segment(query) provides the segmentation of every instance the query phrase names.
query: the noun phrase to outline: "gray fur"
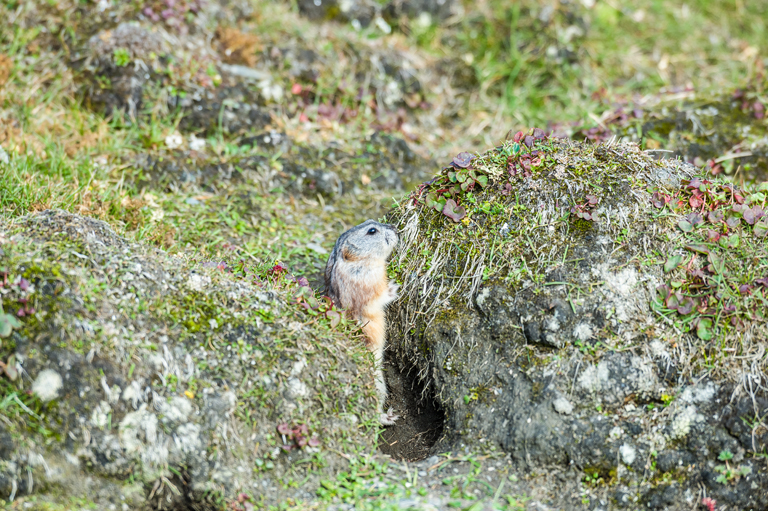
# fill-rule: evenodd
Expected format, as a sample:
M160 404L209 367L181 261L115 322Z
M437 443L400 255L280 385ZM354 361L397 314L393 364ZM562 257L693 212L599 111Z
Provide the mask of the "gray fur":
M397 230L391 225L380 223L371 219L347 230L337 240L328 259L325 270L325 288L324 293L332 299L337 306L345 306L339 303L338 283L333 278L335 266L342 256L342 249L344 248L363 257L374 257L378 254L392 252L390 247L398 242ZM365 234L372 227L376 227L379 231L373 236Z

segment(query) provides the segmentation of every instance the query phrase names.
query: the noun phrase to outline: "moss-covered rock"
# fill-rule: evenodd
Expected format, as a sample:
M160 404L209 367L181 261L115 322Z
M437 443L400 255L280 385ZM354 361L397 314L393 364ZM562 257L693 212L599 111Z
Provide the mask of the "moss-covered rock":
M666 101L646 109L630 112L620 109L607 119L603 126L581 130L575 135L600 141L616 135L621 139L638 143L664 157L678 157L705 169L709 174L739 181L765 181L768 177L768 123L758 90L737 90L733 94L715 97L698 95L679 102Z
M768 412L768 395L752 382L764 381L768 338L766 265L768 256L765 184L742 191L724 182L707 182L693 167L676 160L658 160L631 144L590 144L547 139L539 129L479 155L460 154L441 173L407 197L388 217L402 232L402 243L392 265L392 275L401 285L401 297L390 314L390 364L395 368L407 368L421 380L421 398L445 410L443 433L433 451L498 446L525 470L578 468L588 481L622 490L630 507L644 502L676 508L701 484L719 501L741 508L758 508L768 503L765 469L758 456L768 445L768 431L753 421L750 440L732 432L733 417L750 405L758 415ZM658 472L654 460L661 455L681 460L664 464L675 474L675 491L653 489ZM727 470L720 460L731 455L733 460L723 482L714 481ZM567 497L552 496L554 502L567 507ZM416 413L401 426L419 421Z
M60 211L47 211L0 226L0 265L5 279L2 303L5 311L21 316L21 326L0 344L0 360L14 355L17 379L1 378L4 420L0 434L0 498L10 500L36 492L52 503L77 497L103 508L126 505L130 508L177 509L217 509L244 493L248 502L261 507L291 499L310 501L321 481L344 468L350 455L374 445L372 382L370 357L348 324L333 329L322 308L303 313L301 287L278 267L260 273L171 257L118 237L106 223Z

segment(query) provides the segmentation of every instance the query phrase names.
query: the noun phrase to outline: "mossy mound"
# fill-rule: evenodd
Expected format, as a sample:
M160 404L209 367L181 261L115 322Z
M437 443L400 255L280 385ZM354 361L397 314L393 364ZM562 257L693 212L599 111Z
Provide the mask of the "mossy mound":
M321 482L345 468L350 457L375 445L375 429L370 356L349 324L337 322L341 316L311 299L312 293L285 273L281 266L259 270L178 259L120 238L103 222L59 211L47 211L0 225L0 268L4 277L2 306L6 312L21 318L11 334L0 341L0 360L10 361L19 372L13 380L2 376L4 420L0 427L4 455L0 465L0 495L5 499L21 498L34 491L52 506L78 498L102 509L127 504L131 509L220 509L224 502L247 502L261 508L287 499L312 501Z
M704 169L710 176L718 176L738 182L749 181L758 182L768 180L768 124L760 93L763 85L756 89L738 90L729 95L711 97L699 95L675 102L665 101L645 109L628 112L621 108L607 115L603 125L579 131L575 136L602 141L615 135L623 140L637 143L661 157L679 157Z
M704 481L707 492L743 508L767 505L766 472L758 456L768 445L768 430L757 418L768 411L768 395L753 382L766 380L768 269L766 184L741 190L725 182L709 182L690 165L674 160L657 160L633 144L593 144L548 139L539 129L476 156L461 152L447 168L404 200L388 219L402 230L402 242L392 264L392 275L401 285L401 298L390 311L389 356L393 367L414 367L422 383L422 398L435 401L446 413L444 435L432 448L442 452L463 445L500 447L525 469L567 470L575 465L584 475L625 493L630 502L651 502L657 483L646 476L659 473L650 461L663 454L693 458L671 469L677 482L671 504L682 504L682 493ZM714 483L720 469L714 464L724 451L737 456L746 476L727 476L724 483ZM750 422L751 438L732 428L742 419ZM737 420L744 407L755 409ZM734 484L744 492L729 491Z

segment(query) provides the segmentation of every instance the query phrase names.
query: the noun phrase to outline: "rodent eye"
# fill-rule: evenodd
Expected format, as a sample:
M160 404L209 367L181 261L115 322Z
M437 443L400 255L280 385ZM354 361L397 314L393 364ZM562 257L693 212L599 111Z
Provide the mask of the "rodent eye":
M376 228L370 228L367 232L368 235L372 235L377 233L378 232Z

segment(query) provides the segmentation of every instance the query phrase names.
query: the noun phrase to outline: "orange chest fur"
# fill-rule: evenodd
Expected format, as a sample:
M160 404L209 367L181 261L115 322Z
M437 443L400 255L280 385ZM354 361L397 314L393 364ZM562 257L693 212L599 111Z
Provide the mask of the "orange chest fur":
M384 264L368 265L352 264L345 264L343 270L346 275L343 280L344 284L339 290L341 305L348 310L349 314L356 319L361 319L365 316L371 315L375 310L383 307L382 300L387 292L388 281Z

